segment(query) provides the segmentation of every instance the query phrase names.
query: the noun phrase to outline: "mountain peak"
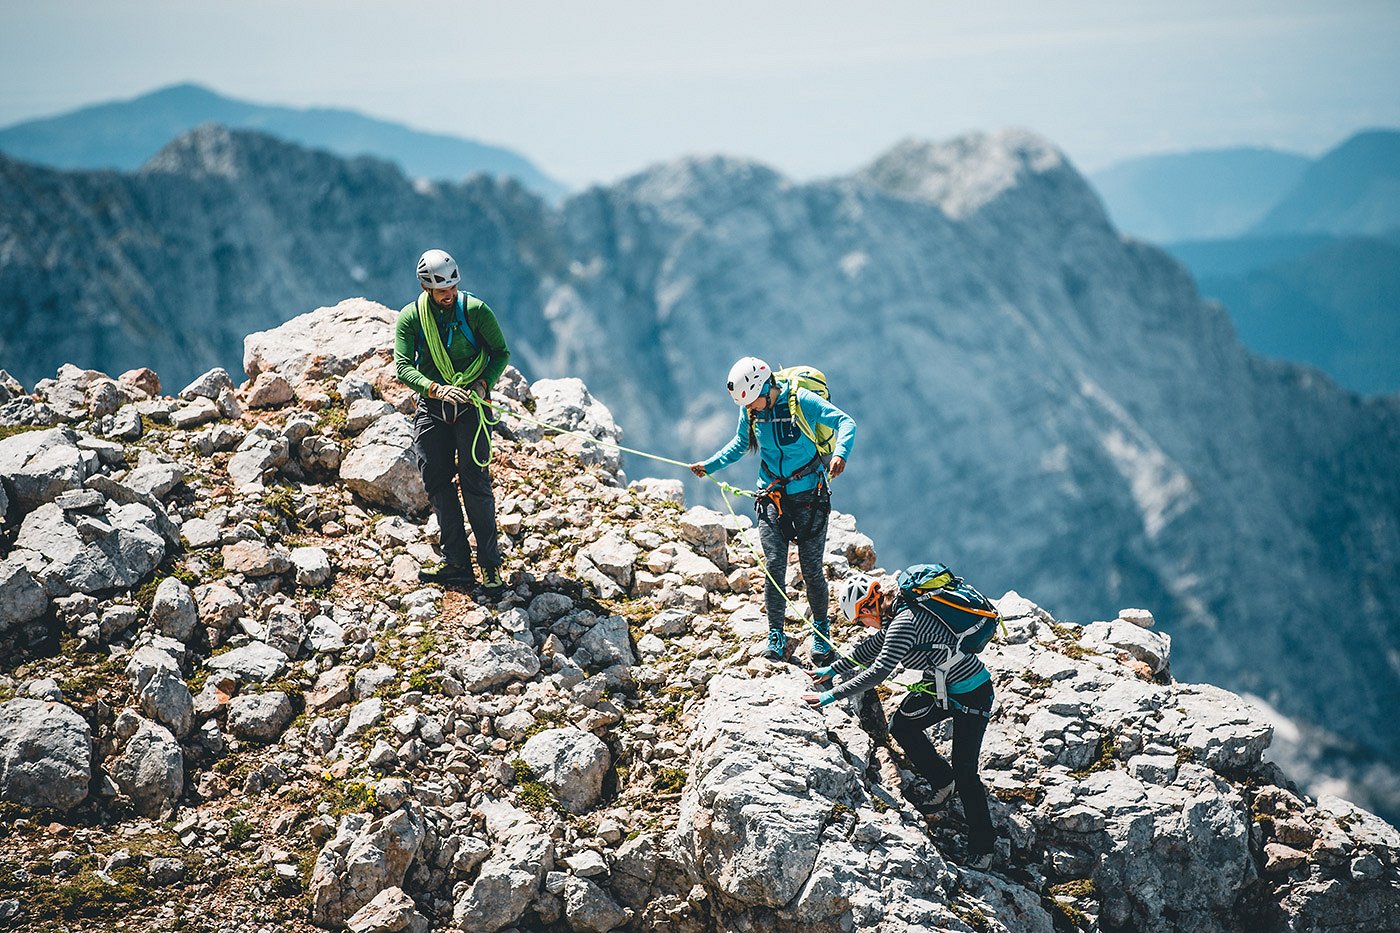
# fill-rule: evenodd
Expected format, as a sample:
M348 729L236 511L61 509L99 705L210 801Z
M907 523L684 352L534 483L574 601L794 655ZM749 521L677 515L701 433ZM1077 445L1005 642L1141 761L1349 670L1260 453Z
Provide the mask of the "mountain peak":
M975 213L1008 191L1022 186L1034 179L1071 179L1086 196L1094 197L1062 152L1044 138L1025 129L1010 128L991 133L972 133L939 143L914 139L903 141L854 176L897 196L936 203L950 216L959 219Z
M144 173L163 173L189 175L199 177L222 177L234 181L244 175L247 167L246 152L253 139L257 138L269 144L286 145L269 137L245 131L234 131L219 123L205 123L175 138L150 159L140 170Z
M786 179L777 171L760 162L726 155L708 154L687 156L653 166L623 181L621 185L643 200L655 202L686 201L702 197L714 201L718 192L720 200L727 203L731 196L742 196L758 187L777 187L786 183Z

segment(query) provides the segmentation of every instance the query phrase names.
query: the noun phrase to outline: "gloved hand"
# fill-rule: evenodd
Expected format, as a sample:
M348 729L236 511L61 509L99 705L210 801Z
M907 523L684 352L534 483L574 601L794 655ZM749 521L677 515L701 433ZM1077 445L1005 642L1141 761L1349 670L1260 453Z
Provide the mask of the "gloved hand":
M810 671L809 675L816 685L820 687L829 685L834 674L834 670L832 666L826 666Z
M465 404L470 401L470 391L463 387L454 386L434 383L430 391L431 396L438 400L455 404Z

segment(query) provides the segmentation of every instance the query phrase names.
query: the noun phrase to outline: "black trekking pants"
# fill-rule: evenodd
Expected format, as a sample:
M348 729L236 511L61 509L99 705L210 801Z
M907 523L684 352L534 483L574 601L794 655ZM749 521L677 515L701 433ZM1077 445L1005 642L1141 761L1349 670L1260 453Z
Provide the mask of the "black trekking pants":
M755 506L759 521L759 537L768 571L764 594L770 631L783 631L786 602L784 595L790 542L797 544L800 569L813 619L818 621L827 619L829 594L824 574L823 562L830 510L830 498L823 488L781 498L781 508L768 496L758 496Z
M465 530L462 503L466 505L466 515L477 543L477 562L483 571L499 568L502 564L497 531L494 496L488 467L476 466L476 460L486 461L489 454L488 432L477 433L479 409L472 405L455 406L460 417L453 423L438 416L439 411L449 418L454 414L454 406L433 400L420 400L415 414L413 450L432 509L439 521L441 550L448 563L471 567L472 550ZM453 482L454 476L460 486L461 500ZM475 461L472 449L474 438L476 442Z
M944 709L933 694L910 692L890 719L890 733L901 746L914 770L927 780L935 790L954 783L962 804L968 830L968 849L972 856L992 852L995 846L995 835L990 818L985 791L979 775L980 750L988 722L987 716L954 708ZM936 751L925 731L950 716L953 722L952 766ZM971 710L990 711L994 693L990 681L972 690L952 696L958 703Z

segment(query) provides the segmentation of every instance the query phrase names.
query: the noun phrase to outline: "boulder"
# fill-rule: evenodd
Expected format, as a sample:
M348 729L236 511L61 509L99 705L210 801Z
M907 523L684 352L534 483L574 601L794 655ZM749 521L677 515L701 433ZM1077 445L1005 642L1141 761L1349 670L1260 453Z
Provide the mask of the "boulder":
M159 397L161 393L161 384L158 374L148 368L143 368L128 370L117 377L118 383L141 396L150 399Z
M592 734L572 727L545 730L531 737L522 748L520 755L542 784L550 790L566 810L576 814L584 812L598 802L604 777L611 765L611 754L604 742Z
M68 490L80 488L87 472L82 454L77 445L77 435L67 427L23 432L0 440L0 481L11 504L21 514L29 513Z
M175 577L166 577L158 586L153 599L149 620L152 626L159 634L183 642L189 638L198 620L198 613L191 591L187 585Z
M186 684L177 672L162 668L151 672L141 687L137 699L143 713L152 720L167 727L174 736L181 738L187 736L193 724L194 710L193 697Z
M119 755L107 763L108 774L141 814L150 817L158 817L171 810L182 794L184 785L184 763L182 751L171 732L163 726L137 716L139 721L135 731L126 742Z
M586 878L571 876L566 879L564 887L565 914L571 929L588 933L606 933L623 925L631 918L631 912L621 907L599 886Z
M191 429L218 419L223 415L217 402L208 398L200 397L170 414L170 421L176 427L182 429Z
M222 547L223 564L226 570L252 577L260 577L288 572L291 567L290 557L279 547L271 547L259 541L237 541Z
M627 620L619 616L609 616L597 622L579 641L572 658L580 668L590 671L600 670L619 664L630 666L637 664L637 658L632 648Z
M729 565L727 549L727 516L708 508L697 506L684 512L678 521L682 540L692 546L697 552L710 560L720 569L727 569Z
M1155 675L1168 669L1170 654L1170 637L1163 633L1149 631L1147 627L1120 618L1110 622L1094 622L1084 627L1080 640L1081 644L1103 653L1111 653L1121 650L1147 665Z
M64 596L75 592L90 593L133 587L154 570L165 558L166 546L153 511L138 503L117 506L108 503L104 509L94 514L67 513L53 502L36 509L27 516L16 540L13 557L21 561L51 596Z
M43 587L37 582L22 562L11 558L0 561L0 635L42 616L48 607L48 598Z
M234 388L234 384L228 372L219 366L202 374L180 391L179 397L188 401L200 398L218 400L223 392Z
M205 666L212 671L222 671L234 676L241 684L252 681L269 682L284 674L290 660L283 652L263 642L253 642L245 646L212 656L205 662Z
M88 794L92 768L92 745L90 728L82 716L65 704L34 699L14 699L0 704L0 799L28 807L67 810L81 803Z
M464 656L448 661L448 668L455 679L471 692L482 692L513 680L534 678L540 671L539 657L533 649L515 641L483 643L479 642L471 644Z
M833 510L830 514L826 544L827 563L844 563L852 568L868 572L875 568L877 559L875 547L871 538L857 530L854 516Z
M425 921L421 925L426 928L426 919L417 913L415 901L399 887L395 886L384 889L348 920L346 926L350 933L397 933Z
M229 727L237 737L271 743L279 738L295 715L289 696L280 690L265 693L239 695L229 702L227 709Z
M317 587L327 582L333 573L328 554L323 548L311 546L294 548L289 556L294 569L297 585L303 587Z
M338 928L387 889L400 887L427 834L427 826L416 805L410 803L384 817L373 821L361 813L343 817L336 836L324 846L317 857L310 882L312 905L312 922L323 927Z
M397 413L380 418L359 435L350 451L341 462L340 473L343 482L354 492L372 504L404 513L415 514L428 510L428 500L412 449L413 434L411 420L406 416Z
M123 478L123 484L141 494L159 499L163 498L186 478L188 471L181 463L150 463L133 470Z
M287 463L290 457L290 444L286 437L266 425L260 425L245 436L227 466L229 477L239 491L256 491L265 487L266 482L274 477L278 469Z
M278 407L292 401L293 391L291 384L281 374L273 372L261 372L250 384L245 394L245 401L250 408L269 408Z
M391 339L398 312L385 306L363 298L349 298L334 306L320 308L298 316L273 329L248 335L244 340L243 368L253 381L264 372L277 372L293 385L345 375L382 350Z
M536 822L524 821L511 829L504 838L501 845L481 866L476 878L455 901L452 923L460 929L491 933L518 922L538 894L541 882L554 863L554 847L552 839Z
M580 549L575 556L575 568L580 577L593 585L603 598L616 598L631 588L633 577L633 567L639 554L637 546L628 540L621 531L615 529L609 531L600 539Z
M621 442L622 433L608 408L594 398L581 380L571 377L560 379L541 379L531 384L530 389L536 403L534 418L543 422L614 444ZM585 466L597 465L617 477L621 476L621 452L611 447L603 447L575 437L560 435L555 438L556 446L577 456ZM540 429L527 426L518 429L523 437L534 438L540 436Z

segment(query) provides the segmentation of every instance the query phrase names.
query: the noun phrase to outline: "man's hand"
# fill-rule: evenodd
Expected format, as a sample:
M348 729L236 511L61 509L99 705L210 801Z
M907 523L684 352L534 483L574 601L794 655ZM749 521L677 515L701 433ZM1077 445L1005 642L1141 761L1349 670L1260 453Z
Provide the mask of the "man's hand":
M822 705L820 695L813 693L808 693L803 695L802 699L810 706L815 707L819 707Z
M692 472L692 473L698 477L704 477L708 474L702 463L697 462L690 464L689 468Z
M839 455L833 457L828 467L829 475L833 478L840 476L844 470L847 462Z
M473 392L484 401L489 401L489 388L484 379L479 379L471 384L470 389Z
M460 387L434 383L430 390L430 394L438 400L455 404L464 404L469 401L470 395L467 389Z

